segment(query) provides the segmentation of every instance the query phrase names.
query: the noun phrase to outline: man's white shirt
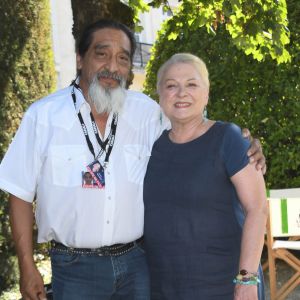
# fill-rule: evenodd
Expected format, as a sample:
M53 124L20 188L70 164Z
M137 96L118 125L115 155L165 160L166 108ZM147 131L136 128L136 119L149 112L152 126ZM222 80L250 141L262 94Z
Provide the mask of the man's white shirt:
M143 195L143 180L153 144L167 124L162 116L160 109L157 103L142 93L128 91L122 111L119 115L115 139L108 165L105 171L105 189L82 188L82 172L87 171L86 166L95 160L88 147L77 114L80 110L96 153L100 152L100 147L95 138L90 117L90 107L79 90L75 90L77 102L75 108L71 95L72 87L68 87L38 101L32 104L25 114L20 126L0 166L0 188L27 202L32 202L36 197L36 220L38 227L38 242L46 242L53 239L71 247L85 247L92 248L119 243L126 243L138 239L143 233L143 220L144 216ZM104 139L109 135L112 118L111 113L106 126Z

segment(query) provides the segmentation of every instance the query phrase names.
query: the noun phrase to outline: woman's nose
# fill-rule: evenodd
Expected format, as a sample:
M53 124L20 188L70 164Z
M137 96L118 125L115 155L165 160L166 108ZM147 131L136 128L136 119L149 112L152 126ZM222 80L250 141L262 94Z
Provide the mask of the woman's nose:
M179 86L177 91L178 95L178 96L183 97L186 95L186 90L184 86Z

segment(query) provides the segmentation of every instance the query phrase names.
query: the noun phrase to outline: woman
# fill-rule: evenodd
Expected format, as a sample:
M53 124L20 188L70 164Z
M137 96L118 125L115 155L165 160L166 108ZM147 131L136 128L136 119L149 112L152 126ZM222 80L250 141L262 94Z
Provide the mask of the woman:
M157 88L162 109L171 122L171 130L164 132L154 145L144 182L145 224L145 245L149 263L151 279L152 299L217 300L257 300L259 279L257 274L263 243L267 214L264 179L262 173L256 170L254 165L249 163L247 152L250 143L242 137L240 130L236 125L219 121L207 120L203 115L208 102L209 88L208 73L204 62L194 55L182 53L173 55L159 70ZM243 208L244 223L239 219Z

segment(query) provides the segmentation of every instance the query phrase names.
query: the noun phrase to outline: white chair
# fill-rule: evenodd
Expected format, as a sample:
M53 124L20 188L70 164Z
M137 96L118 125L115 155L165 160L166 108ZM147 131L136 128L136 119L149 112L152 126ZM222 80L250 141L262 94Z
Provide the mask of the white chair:
M267 227L267 238L268 258L270 285L270 292L271 300L282 300L296 288L300 283L300 260L289 250L299 250L300 255L300 189L285 189L283 190L270 190L268 195L269 215ZM276 259L280 259L293 269L294 273L279 289L277 286Z

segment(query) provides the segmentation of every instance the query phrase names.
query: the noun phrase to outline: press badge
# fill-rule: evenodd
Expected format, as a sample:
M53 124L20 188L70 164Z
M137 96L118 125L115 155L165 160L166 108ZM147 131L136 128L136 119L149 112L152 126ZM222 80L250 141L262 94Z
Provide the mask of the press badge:
M83 174L89 173L92 177L92 179L93 183L89 182L88 181L89 185L93 185L91 186L83 186L87 184L86 183L86 181L84 182L85 184L81 185L84 187L90 187L104 189L105 185L105 182L104 169L100 162L97 160L95 160L95 161L88 165L87 168L88 172L86 172Z

